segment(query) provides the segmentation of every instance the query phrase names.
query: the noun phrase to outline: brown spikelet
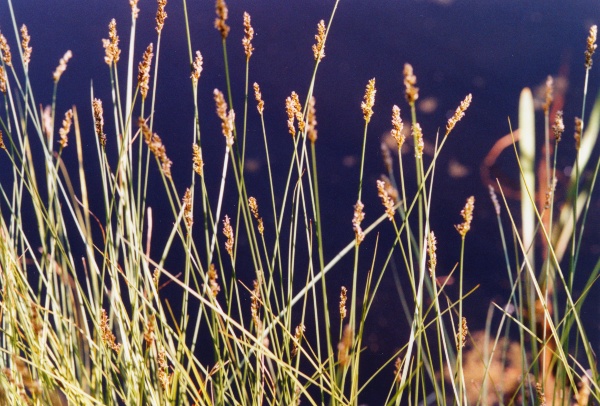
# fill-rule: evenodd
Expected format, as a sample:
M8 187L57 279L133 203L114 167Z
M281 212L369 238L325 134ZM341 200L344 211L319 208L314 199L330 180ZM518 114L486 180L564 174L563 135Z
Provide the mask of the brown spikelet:
M72 123L73 113L72 109L69 109L65 114L65 116L62 122L62 126L60 130L59 131L60 139L59 143L62 149L68 145L68 134L70 131Z
M552 181L548 187L546 192L545 195L545 202L544 207L546 210L550 209L553 200L555 189L556 189L557 179L555 176Z
M578 150L580 149L580 145L583 127L583 123L581 119L577 117L575 117L575 131L574 136L576 149Z
M216 0L216 4L215 8L217 17L214 24L215 28L221 33L222 39L226 39L231 28L225 23L228 18L228 9L226 4L224 0Z
M116 20L113 18L109 24L109 39L102 39L103 45L105 49L105 62L109 65L117 63L120 57L121 52L118 46L119 40L116 29Z
M54 82L58 82L61 76L65 71L66 70L68 61L72 58L72 53L69 49L60 60L58 65L53 74L53 76Z
M217 281L218 277L218 275L214 264L211 264L208 271L207 275L208 281L208 287L212 296L216 297L220 290L220 287Z
M184 215L184 220L188 229L189 230L190 230L193 224L192 202L192 198L190 189L188 188L187 188L182 201L183 205Z
M251 212L257 221L258 225L258 230L261 235L263 235L264 231L264 224L262 219L259 214L258 209L258 204L256 198L252 197L249 197L248 201L249 203L249 207Z
M216 105L217 116L218 115L222 122L222 132L226 140L226 145L230 147L233 145L234 141L233 132L234 126L235 114L232 109L227 112L228 107L225 101L223 93L215 88L213 93Z
M316 44L312 46L315 61L320 62L325 56L324 50L325 46L326 29L324 20L322 20L318 23L318 27L317 35L315 35Z
M158 0L158 6L155 21L156 19L156 30L158 34L160 34L164 26L165 21L167 17L167 13L166 13L165 9L167 2L167 0Z
M201 51L196 51L196 55L194 60L192 64L192 72L191 77L193 81L194 86L196 86L199 80L201 73L203 69L203 58L200 52Z
M365 235L361 227L361 222L364 220L365 214L363 210L364 209L364 205L359 199L354 207L354 214L352 222L353 229L355 233L355 240L357 247L365 239Z
M536 390L538 401L539 406L547 406L546 399L541 383L537 382L535 386L536 388Z
M464 207L461 211L461 215L463 219L463 223L454 226L460 234L464 239L469 229L470 231L471 223L473 218L474 204L474 200L475 202L474 196L470 196L467 201Z
M153 55L153 45L154 44L150 43L144 53L142 61L138 64L138 84L142 98L142 101L146 99L149 88L149 84L151 63Z
M27 27L24 23L20 29L21 37L21 42L23 53L23 62L26 66L27 65L29 64L31 59L32 49L29 45L30 41L30 36L29 36Z
M550 106L553 101L553 89L554 85L553 83L553 79L551 75L548 75L545 86L545 101L542 107L545 114L549 113Z
M597 27L598 26L594 25L590 27L585 54L585 66L586 70L591 69L593 61L592 57L597 47L596 41L597 37Z
M144 336L144 340L146 343L147 348L150 348L154 344L156 336L155 332L156 324L156 318L154 314L153 314L149 316L145 326Z
M292 357L294 357L297 355L299 347L300 347L302 338L303 338L305 332L305 328L304 324L299 324L295 329L295 333L294 335L292 352L291 353Z
M245 11L243 16L244 34L244 39L243 37L242 42L245 52L247 60L250 58L254 49L252 45L252 40L254 36L254 30L251 24L251 19L250 15Z
M419 123L415 123L413 127L412 128L412 134L415 144L415 156L417 159L421 159L423 154L424 148L424 144L423 135L421 127Z
M263 325L259 313L260 308L262 305L260 287L260 282L257 280L253 280L253 289L251 292L251 316L255 326L256 330L256 335L259 336L262 334L262 329Z
M340 320L344 320L347 314L346 304L347 300L347 288L343 286L342 285L341 289L339 306Z
M225 243L225 247L229 255L231 256L233 255L234 239L234 233L232 227L230 223L230 218L226 215L223 222L223 233L224 235L227 239Z
M5 93L6 95L7 90L7 86L8 80L6 72L3 66L1 64L0 66L0 92Z
M456 342L457 350L465 346L466 344L466 339L468 335L468 330L467 321L465 317L462 317L461 323L458 328L458 331L456 335Z
M262 95L260 89L259 84L255 82L253 85L254 90L255 98L257 102L257 108L258 112L262 115L264 110L264 102L262 99Z
M405 137L402 131L403 129L403 123L400 114L400 108L395 104L392 109L392 125L391 136L395 139L399 150L401 149L405 141Z
M157 358L158 367L157 376L163 390L167 390L172 379L173 374L169 373L169 369L168 364L166 357L166 353L164 349L160 349L158 352L158 360Z
M99 99L94 99L93 104L93 112L95 124L96 134L102 147L105 147L106 143L106 136L103 132L104 121L103 116L103 112L102 101Z
M142 117L138 118L138 124L143 135L144 139L150 150L159 161L160 161L162 170L165 176L169 179L171 179L171 171L172 161L168 157L166 153L166 149L162 142L161 138L157 134L152 132Z
M193 144L193 169L198 176L203 176L203 169L204 163L202 157L202 153L201 149L197 144Z
M112 332L109 326L109 320L106 312L103 308L101 311L100 326L101 338L105 345L106 345L118 354L121 349L121 344L116 344L116 338Z
M413 72L413 66L407 63L404 66L403 74L404 78L405 92L405 96L407 101L409 105L413 106L419 95L418 94L419 89L416 87L417 79Z
M437 241L434 232L431 230L427 238L427 251L429 258L428 263L428 267L430 274L432 278L434 277L437 264L437 256L436 252L437 248Z
M0 131L0 149L2 149L6 150L6 147L3 140L3 134L1 130Z
M402 372L401 367L402 369L402 361L400 357L397 357L395 361L394 374L394 381L397 383L401 383L402 379L402 375L401 377Z
M373 114L373 110L372 109L374 105L375 99L376 90L375 85L375 78L370 79L366 87L365 95L364 96L364 100L361 104L362 109L364 118L367 123L369 123L371 118Z
M135 21L138 17L140 9L137 6L138 0L130 0L129 4L130 4L131 9L132 13L132 17Z
M308 139L314 144L318 138L316 129L317 123L316 117L315 100L314 96L310 96L307 113L307 125L306 130Z
M303 131L305 126L302 111L302 107L299 101L299 98L296 92L293 91L290 97L286 98L286 111L288 118L287 122L289 131L292 136L295 137L296 131L294 124L294 120L298 122L298 127L299 131Z
M466 111L470 104L472 100L472 95L468 94L465 98L460 104L451 118L449 119L447 123L445 137L452 131L455 126L464 116Z
M562 110L560 110L556 112L554 123L552 127L553 134L554 134L556 142L560 141L562 137L562 135L565 130L563 119L563 114Z
M394 218L394 204L392 199L389 195L387 191L385 186L385 182L381 180L377 180L377 184L378 194L381 199L384 206L387 217L391 222Z
M351 326L348 323L344 328L341 340L340 341L337 346L338 350L338 361L339 365L343 367L348 365L350 361L349 353L352 347L353 339L353 331Z
M8 66L12 66L12 57L11 53L10 48L4 35L0 33L0 50L2 54L2 59L4 63Z

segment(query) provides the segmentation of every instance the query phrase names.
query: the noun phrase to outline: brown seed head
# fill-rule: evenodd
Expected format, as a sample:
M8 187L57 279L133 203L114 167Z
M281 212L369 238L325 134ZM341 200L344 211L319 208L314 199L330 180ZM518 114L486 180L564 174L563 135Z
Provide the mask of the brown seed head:
M100 326L101 338L105 345L106 345L118 354L121 349L121 344L117 344L115 335L112 332L109 325L109 320L106 312L103 308L101 311Z
M466 344L466 339L468 335L468 330L467 321L465 317L462 317L461 323L458 328L458 331L456 335L456 342L457 350L465 346Z
M2 59L7 66L12 66L12 58L9 45L8 44L6 39L3 34L0 33L0 50L2 55Z
M259 215L258 209L258 205L256 199L257 198L251 197L248 199L249 203L249 207L251 212L257 221L258 225L258 229L260 234L263 235L264 231L264 224L262 219Z
M304 131L305 125L303 116L302 111L302 107L299 101L299 98L296 92L292 92L290 97L286 98L286 112L288 116L288 122L287 120L288 127L290 134L294 137L296 133L296 130L294 126L294 120L298 121L298 128L301 132Z
M554 85L553 83L553 79L551 75L548 75L546 82L545 89L545 101L542 107L545 114L549 113L550 106L553 101L553 89Z
M364 220L365 214L363 210L365 205L359 200L358 200L354 207L354 216L352 222L353 229L355 233L355 240L357 247L364 240L365 236L360 224Z
M587 39L587 44L585 54L585 67L587 70L591 69L593 61L592 57L597 47L596 41L597 37L597 26L593 24L589 31L589 35Z
M193 144L193 169L199 176L203 176L203 169L204 163L202 157L202 153L201 149L197 144Z
M418 94L419 89L416 87L417 79L413 72L413 68L411 64L406 63L403 70L405 90L405 96L407 101L409 105L413 106L419 95Z
M403 123L400 114L400 108L395 104L392 109L392 125L391 136L395 139L398 146L399 152L405 141L405 136L402 131L403 129Z
M555 116L554 125L552 126L552 130L555 137L556 142L560 141L563 133L565 130L563 119L563 114L562 110L558 110L560 111L557 111Z
M68 61L72 58L72 53L69 49L60 60L59 64L53 74L54 82L58 82L61 76L65 71L66 70Z
M423 154L424 147L424 143L422 130L419 123L415 123L415 124L412 128L412 134L415 144L415 156L417 159L421 159Z
M182 200L184 213L184 220L188 229L189 230L190 230L193 224L192 202L192 198L190 189L188 188L187 188L183 198Z
M260 282L257 280L253 280L253 289L251 292L251 316L255 325L256 329L257 335L258 336L262 334L263 326L261 318L260 320L259 310L262 305L260 287Z
M162 170L165 176L169 179L171 179L171 171L172 161L168 157L166 153L166 149L162 142L161 138L156 133L152 133L145 120L141 116L138 120L138 124L143 135L144 139L150 150L159 161L160 161Z
M222 122L222 132L226 139L227 146L231 147L234 142L233 134L235 114L233 110L229 110L229 112L227 112L228 105L225 101L223 93L215 88L213 93L216 105L217 116L218 115Z
M0 66L0 92L5 93L6 95L7 90L7 86L8 80L5 69L4 68L1 64Z
M103 132L103 124L104 126L102 101L99 99L94 99L93 104L93 112L95 124L96 134L98 136L101 147L105 147L106 143L106 136Z
M452 117L448 121L446 128L446 132L445 136L447 136L453 129L458 121L460 121L464 116L466 111L470 104L472 99L472 95L468 94L456 110Z
M575 117L575 131L574 136L576 148L578 150L580 149L580 145L583 127L583 123L581 119L577 117Z
M375 85L375 78L369 80L368 84L367 84L363 102L361 104L362 109L364 118L367 123L369 123L371 118L373 114L373 110L372 109L374 105L375 99L376 90Z
M59 143L62 149L68 145L68 134L70 131L72 123L73 113L72 109L69 109L65 114L65 116L62 122L62 126L60 130L59 131L60 139Z
M262 115L264 110L264 102L262 99L262 95L260 89L259 84L255 82L253 86L254 90L255 98L257 102L257 108L258 112Z
M550 209L552 201L553 201L554 194L557 182L557 178L555 177L554 177L547 190L545 194L545 201L544 208L546 209Z
M317 123L316 116L315 99L313 95L309 100L307 115L307 136L310 141L314 144L318 138L316 129Z
M153 45L151 42L144 53L142 61L138 64L138 84L142 98L142 101L146 99L149 88L149 84L151 63L153 55Z
M208 269L207 277L208 279L210 292L213 297L216 297L217 295L220 291L220 287L217 281L218 277L218 275L214 264L210 264L209 271Z
M130 0L130 2L129 2L132 12L132 17L135 21L138 17L139 11L140 11L138 7L137 6L138 0Z
M215 28L221 33L222 39L226 39L231 28L225 23L228 18L228 9L226 4L224 0L216 0L216 4L215 8L217 17L214 24Z
M389 220L392 221L394 217L394 204L392 199L389 195L386 189L385 182L381 180L377 180L377 184L378 194L381 199L383 204L385 208L385 211Z
M347 288L343 286L342 285L341 289L339 306L340 320L344 320L347 314L346 304L347 300Z
M102 39L103 45L105 49L105 62L109 65L117 63L120 57L121 52L118 46L119 40L116 29L116 20L113 18L109 24L109 39Z
M464 207L461 211L461 215L463 219L463 223L455 226L460 235L464 238L469 230L470 230L471 224L473 218L474 204L474 200L475 202L474 196L470 196L467 201Z
M316 44L312 46L315 61L320 62L325 56L324 49L325 45L326 29L324 20L321 20L318 24L318 30L317 35L315 35Z
M247 59L250 58L254 49L252 45L252 41L254 34L254 30L251 24L251 19L250 15L245 11L243 17L244 33L244 37L242 40L243 45Z
M159 35L164 27L164 23L167 17L167 13L166 13L165 9L167 2L167 0L158 0L158 6L155 21L156 19L156 30Z
M305 331L305 326L302 324L298 324L300 325L296 326L295 331L293 343L292 354L291 352L292 357L295 357L301 344L301 341Z
M200 52L201 51L196 51L196 55L193 63L192 64L192 72L191 77L193 81L193 85L196 86L199 80L201 73L203 69L203 58Z
M3 140L3 134L1 130L0 131L0 149L2 149L6 150L6 147Z
M225 247L230 256L234 255L233 254L234 240L234 233L232 227L230 223L230 218L226 215L223 222L223 233L227 240L225 244Z
M169 372L168 362L166 358L166 353L163 348L158 351L158 357L157 361L158 367L157 377L160 383L163 390L166 391L171 381L173 374Z
M29 47L30 38L27 27L23 24L20 30L22 41L21 43L23 51L23 62L26 66L30 63L31 57L32 49L33 48Z
M156 322L156 318L154 314L153 314L151 315L150 315L147 322L146 323L146 328L144 334L144 340L146 343L147 348L148 348L152 347L155 341L156 336L155 332Z
M427 238L427 250L429 258L428 263L428 267L430 274L432 278L434 277L437 263L437 257L436 253L437 247L437 243L436 238L433 231L430 232Z

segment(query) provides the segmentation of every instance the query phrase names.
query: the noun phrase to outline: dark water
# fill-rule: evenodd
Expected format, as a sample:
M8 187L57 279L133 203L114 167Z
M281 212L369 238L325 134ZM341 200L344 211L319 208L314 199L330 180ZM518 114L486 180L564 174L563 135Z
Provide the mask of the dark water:
M315 91L319 124L318 159L324 209L324 233L329 259L352 238L352 206L356 199L363 121L360 106L367 80L375 76L377 83L376 111L370 125L364 195L369 222L380 210L374 182L384 170L380 155L380 137L389 130L392 104L400 105L405 122L409 119L403 93L402 70L404 62L413 64L423 104L418 116L429 143L467 93L473 93L473 102L465 118L457 126L440 160L431 218L439 240L438 273L448 272L458 259L460 241L454 229L467 196L476 195L475 218L466 253L466 288L481 284L478 292L464 303L473 329L482 327L490 299L503 303L509 290L493 209L479 175L480 163L497 138L509 132L507 117L515 124L519 91L526 86L537 87L549 75L564 74L568 81L564 107L568 134L572 133L572 118L581 112L581 95L584 81L583 56L589 25L600 23L600 6L597 1L441 1L341 1L328 38L326 56L319 69ZM57 110L60 115L73 104L77 105L84 130L91 134L90 87L92 80L96 95L109 104L109 75L101 43L111 18L116 18L125 60L130 18L128 1L52 1L17 0L13 4L18 24L27 23L32 40L31 80L39 105L51 103L52 73L65 50L72 49L74 56L61 80ZM234 95L243 95L242 12L249 11L256 34L249 81L261 83L273 151L287 151L271 156L274 167L283 174L287 170L289 144L283 100L294 90L305 97L313 65L312 46L318 20L328 20L334 1L255 1L229 3L231 31L228 44ZM182 2L174 0L167 5L168 18L163 33L154 131L160 134L174 163L173 175L182 191L189 178L193 114ZM203 148L218 151L213 162L205 156L208 170L219 171L223 142L213 105L212 88L225 89L220 35L213 27L214 5L211 1L188 1L193 46L204 55L204 69L199 86ZM408 327L403 319L391 277L387 278L375 306L367 342L373 359L382 361L407 337ZM155 42L154 22L155 2L141 0L135 53L137 62L149 42ZM258 147L249 143L249 156L256 165L256 172L250 175L250 185L259 193L266 193L266 166ZM16 44L6 0L0 3L0 30ZM600 247L594 242L582 254L582 270L590 270L597 259ZM331 272L332 285L351 283L347 262ZM260 142L259 116L250 112L249 136ZM595 242L600 236L598 216L592 216L586 237ZM591 100L600 86L599 65L594 67L590 79ZM590 321L597 317L598 300L590 299L583 311ZM560 168L571 164L572 157L565 146L565 156L559 158ZM366 393L363 400L377 405L377 390ZM591 321L588 335L597 337L599 325ZM447 174L451 164L460 169L460 177ZM242 105L242 97L236 97L237 107ZM217 191L216 181L208 186ZM515 162L507 159L507 168Z

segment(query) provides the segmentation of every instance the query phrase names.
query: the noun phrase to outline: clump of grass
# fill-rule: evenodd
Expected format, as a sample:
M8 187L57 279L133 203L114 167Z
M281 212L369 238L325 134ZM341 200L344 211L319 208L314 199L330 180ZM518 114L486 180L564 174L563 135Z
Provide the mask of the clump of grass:
M555 227L546 227L534 203L532 185L522 182L533 214L522 222L532 222L548 248L542 274L528 260L535 244L527 245L511 215L512 234L521 247L506 263L513 290L510 300L517 312L499 307L503 320L494 337L489 326L485 333L471 333L462 306L471 292L462 291L467 238L474 215L474 197L468 197L457 230L462 245L455 268L443 279L437 265L438 247L445 246L431 227L437 160L450 134L457 132L473 97L466 96L448 121L443 136L423 133L414 107L419 94L416 75L410 63L404 66L405 97L409 107L416 183L405 178L404 167L412 160L401 155L406 136L399 106L392 106L391 130L398 147L398 174L389 153L386 174L375 184L383 206L367 208L362 189L370 122L377 118L375 77L367 82L363 103L356 102L364 117L363 142L356 201L339 203L355 209L346 226L355 233L340 252L328 253L322 219L327 213L320 198L315 83L337 7L336 1L328 21L319 20L315 37L313 74L304 91L293 91L285 101L290 140L283 188L271 166L265 108L259 84L250 81L254 31L249 13L244 13L245 94L233 96L230 75L240 73L228 65L229 13L225 1L217 0L215 26L222 39L226 91L214 89L213 96L223 135L221 173L204 167L199 105L199 84L205 60L187 35L194 113L189 141L189 179L174 179L173 164L160 137L154 130L157 77L163 29L167 18L167 1L159 0L155 18L156 40L145 47L134 85L135 34L141 11L132 0L129 52L122 57L116 19L111 21L103 43L111 86L111 100L95 98L96 87L90 89L91 128L81 128L76 105L65 113L55 146L56 91L73 54L66 52L54 74L54 96L49 110L39 114L29 76L32 49L25 25L17 47L24 72L16 72L7 39L0 34L0 83L5 107L0 115L2 159L10 163L10 176L0 184L0 286L2 292L0 330L0 404L72 404L275 405L310 404L357 405L368 385L387 385L387 404L419 403L458 404L501 399L512 402L561 396L565 404L574 393L579 404L599 395L594 357L577 313L600 269L597 265L583 294L574 301L572 282L565 279L556 247L564 229L572 235L569 275L576 273L582 235L598 168L591 184L583 184L579 175L587 160L577 156L574 188ZM364 339L373 303L398 255L410 286L400 291L411 336L372 374L364 375ZM259 195L244 171L251 98L248 93L254 92L267 166L269 195ZM582 117L579 133L582 155L600 125L600 105L597 101L588 123ZM333 287L327 274L354 252L351 285ZM160 247L153 246L155 216L173 223ZM521 379L520 385L497 386L508 360ZM84 159L82 139L94 133L96 161ZM558 274L568 301L561 305L551 283ZM383 247L375 233L385 228L394 234L392 243ZM423 155L425 137L436 140L432 159ZM458 271L458 298L448 291L447 282ZM482 388L473 395L471 367L478 370ZM155 194L168 203L161 213L151 207ZM77 161L63 159L64 149L75 146ZM589 73L595 38L586 50L586 68ZM512 328L520 333L520 347L508 340ZM119 79L118 63L127 65L127 80ZM207 186L207 178L221 179L218 191ZM182 266L176 269L169 264L172 257L180 257ZM500 229L504 233L499 202L495 201ZM100 174L99 180L87 176L91 167ZM328 302L334 292L339 292L339 302ZM365 261L371 262L366 276L361 270ZM230 187L236 191L234 198L224 192ZM570 335L570 326L576 325L575 338Z

